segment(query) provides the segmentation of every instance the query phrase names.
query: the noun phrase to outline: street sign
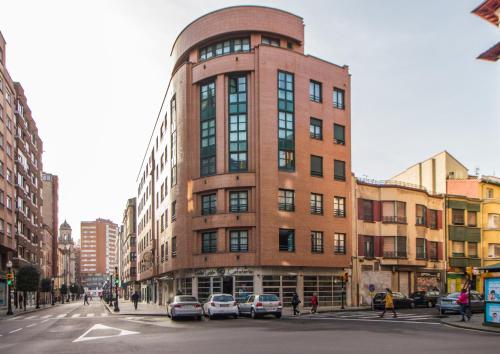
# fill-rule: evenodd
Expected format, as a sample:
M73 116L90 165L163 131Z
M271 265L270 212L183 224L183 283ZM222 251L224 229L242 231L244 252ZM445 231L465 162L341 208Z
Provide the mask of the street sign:
M369 284L368 289L370 293L374 292L375 290L375 285L373 284Z

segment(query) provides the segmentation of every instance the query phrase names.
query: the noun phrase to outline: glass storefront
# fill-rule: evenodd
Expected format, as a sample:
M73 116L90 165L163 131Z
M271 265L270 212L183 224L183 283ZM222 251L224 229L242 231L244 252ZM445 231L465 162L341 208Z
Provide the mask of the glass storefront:
M325 276L309 275L304 277L304 306L308 306L310 299L315 292L318 297L319 306L340 306L342 294L341 281L340 276Z

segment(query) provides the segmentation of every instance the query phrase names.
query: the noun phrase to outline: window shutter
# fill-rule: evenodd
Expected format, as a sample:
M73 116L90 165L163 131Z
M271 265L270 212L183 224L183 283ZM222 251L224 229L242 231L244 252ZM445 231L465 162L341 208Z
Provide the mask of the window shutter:
M373 206L374 210L373 211L374 219L375 223L377 221L381 221L382 219L381 202L379 201L373 201Z
M382 256L382 252L381 251L383 248L383 241L382 237L376 236L374 238L374 256L376 257L380 257Z
M428 208L424 209L426 210L426 222L425 226L428 227L430 226L430 218L431 210Z
M437 247L437 254L438 260L443 260L443 242L438 242Z
M358 220L362 220L364 219L363 216L364 212L363 214L363 200L362 198L358 198Z
M358 235L358 256L365 256L364 249L364 236L360 235Z
M431 245L431 241L427 240L425 240L425 250L426 258L429 259L430 259L430 253Z
M442 214L442 210L438 210L437 213L437 227L438 229L442 229L443 225L442 221L443 216Z

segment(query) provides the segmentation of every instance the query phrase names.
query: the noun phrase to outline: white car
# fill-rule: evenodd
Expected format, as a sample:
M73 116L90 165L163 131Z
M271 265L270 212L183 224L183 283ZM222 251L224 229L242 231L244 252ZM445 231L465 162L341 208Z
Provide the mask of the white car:
M215 316L231 316L237 319L239 312L238 307L236 302L233 296L229 294L212 294L203 305L204 314L211 319Z

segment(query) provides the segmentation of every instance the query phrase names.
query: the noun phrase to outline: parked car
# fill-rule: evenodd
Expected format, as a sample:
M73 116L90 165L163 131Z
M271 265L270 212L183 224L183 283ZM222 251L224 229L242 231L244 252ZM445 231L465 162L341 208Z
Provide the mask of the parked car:
M210 320L215 316L231 316L237 318L239 314L238 307L236 302L233 296L229 294L212 294L203 305L203 309L205 316L208 316Z
M460 306L457 302L459 295L460 297L460 292L455 292L439 298L436 304L436 308L440 311L441 314L446 314L444 313L449 312L458 313L460 310ZM482 295L476 291L471 291L471 299L470 303L472 312L483 312L485 303Z
M415 308L415 302L414 300L399 292L393 292L393 302L396 309L405 308ZM376 293L373 299L373 305L374 309L384 309L385 305L385 300L386 292L380 292Z
M238 304L239 312L240 316L244 315L249 316L254 319L260 317L267 315L273 315L277 318L281 318L282 312L282 304L279 299L275 294L257 294L255 295L251 295L247 297L246 301Z
M203 311L202 307L197 298L193 296L183 295L179 295L174 297L172 301L167 304L167 315L173 320L182 317L192 317L201 320L203 315Z
M415 303L415 306L424 306L429 308L434 307L435 307L437 301L440 296L440 295L439 291L435 290L431 290L433 291L417 291L411 294L410 295L409 297L413 299Z

